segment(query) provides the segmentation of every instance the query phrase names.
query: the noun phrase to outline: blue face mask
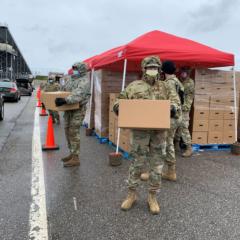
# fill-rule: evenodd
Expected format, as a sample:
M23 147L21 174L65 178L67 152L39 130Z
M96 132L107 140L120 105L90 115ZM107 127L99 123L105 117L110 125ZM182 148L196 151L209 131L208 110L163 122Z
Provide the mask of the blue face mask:
M78 75L80 73L76 70L74 70L73 73L73 75Z

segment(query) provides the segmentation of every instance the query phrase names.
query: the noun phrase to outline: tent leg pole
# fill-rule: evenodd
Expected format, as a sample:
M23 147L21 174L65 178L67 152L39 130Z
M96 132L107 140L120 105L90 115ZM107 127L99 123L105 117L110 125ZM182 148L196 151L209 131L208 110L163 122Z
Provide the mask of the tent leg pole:
M127 62L127 59L125 59L124 62L123 77L122 84L122 88L121 90L123 91L125 87L126 77ZM116 153L116 155L119 151L120 134L120 128L118 128L117 142Z
M234 110L235 118L234 116L235 124L235 142L237 142L237 97L236 82L236 78L234 65L232 69L233 73L233 78L234 94Z
M91 118L92 114L92 105L93 97L94 77L94 67L91 71L91 85L90 89L91 87L90 91L91 93L89 105L89 112L90 110L89 115L89 123L86 129L86 134L84 135L89 136L93 135L92 134Z

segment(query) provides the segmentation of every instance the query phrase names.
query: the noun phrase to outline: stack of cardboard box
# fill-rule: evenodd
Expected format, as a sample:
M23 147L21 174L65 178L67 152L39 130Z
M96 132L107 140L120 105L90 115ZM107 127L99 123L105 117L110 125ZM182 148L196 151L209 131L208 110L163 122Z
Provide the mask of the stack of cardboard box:
M195 96L191 118L192 144L212 144L231 143L235 142L234 105L233 76L231 71L227 71L204 69L199 69L195 71ZM94 87L94 101L92 107L95 131L101 137L109 138L110 142L117 143L117 125L118 121L117 116L113 113L112 108L116 98L121 90L122 84L122 73L118 72L113 72L105 70L99 70L95 72ZM121 130L120 143L120 147L126 151L129 151L130 130ZM131 82L139 78L138 73L127 73L126 82L126 86ZM237 100L237 107L239 104L239 92L240 74L238 71L236 75L238 95Z
M231 71L225 71L215 70L204 69L200 70L196 70L195 75L195 97L193 109L192 136L192 142L198 144L227 144L235 142L235 127L234 120L235 116L234 109L234 102L233 75Z
M99 70L95 72L94 89L94 124L95 130L98 136L103 137L107 137L108 139L109 133L109 94L112 93L118 93L121 91L122 85L122 73L120 72L115 72L104 70ZM139 75L136 73L127 73L126 78L126 86L131 82L139 78Z
M109 141L110 141L115 144L117 144L118 128L118 118L114 112L113 111L113 106L119 94L117 93L110 93L110 102L109 107L110 111L109 112ZM122 129L120 130L120 134L119 147L123 150L129 152L131 148L130 147L130 135L131 133L129 129Z

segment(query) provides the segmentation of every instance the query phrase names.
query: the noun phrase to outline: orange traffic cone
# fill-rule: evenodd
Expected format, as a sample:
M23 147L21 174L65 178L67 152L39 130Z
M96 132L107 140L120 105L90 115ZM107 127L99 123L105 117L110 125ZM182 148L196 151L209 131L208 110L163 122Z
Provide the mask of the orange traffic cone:
M37 97L38 101L37 102L37 106L35 107L41 107L42 105L40 100L41 94L40 86L37 91Z
M42 150L58 150L59 148L59 146L55 144L54 132L53 125L52 116L50 115L48 119L48 125L46 137L46 143L42 146Z
M37 99L40 99L40 90L41 92L40 87L38 87L37 92Z
M48 116L48 115L44 106L42 104L42 108L41 111L39 115L42 116Z

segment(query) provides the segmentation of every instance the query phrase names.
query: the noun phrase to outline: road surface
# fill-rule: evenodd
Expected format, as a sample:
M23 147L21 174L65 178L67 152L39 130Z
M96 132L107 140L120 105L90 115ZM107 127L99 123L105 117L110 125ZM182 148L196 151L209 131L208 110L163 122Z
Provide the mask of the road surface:
M55 126L55 139L61 150L49 152L39 152L39 144L44 144L47 124L47 117L38 117L38 111L35 115L36 107L35 97L23 97L19 103L6 103L5 110L5 120L0 123L0 233L1 239L12 240L34 239L71 240L103 240L120 239L139 240L144 239L163 240L211 240L240 239L240 158L231 155L228 151L199 153L188 159L178 157L177 162L178 179L176 183L163 181L161 191L158 196L161 207L161 215L153 216L149 213L147 203L147 186L144 182L139 189L139 197L136 205L128 213L120 210L121 202L126 195L127 191L126 185L127 173L130 161L125 160L121 166L115 168L108 166L108 153L114 150L106 144L99 144L94 137L85 137L84 129L81 129L81 166L74 168L63 168L60 158L68 154L63 129L63 123L59 126ZM37 213L41 213L40 222ZM36 225L40 227L32 229ZM35 202L40 201L39 205Z

